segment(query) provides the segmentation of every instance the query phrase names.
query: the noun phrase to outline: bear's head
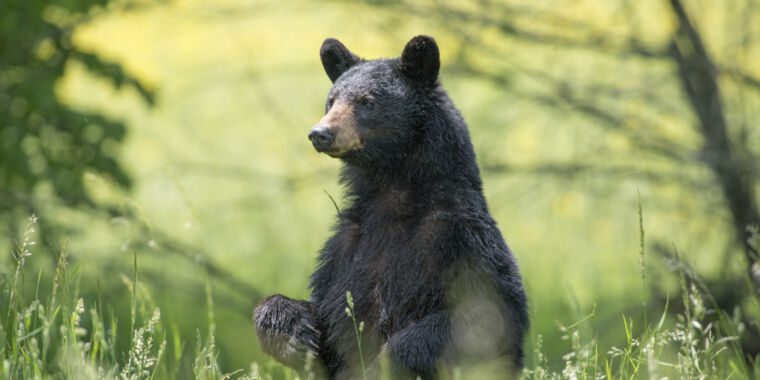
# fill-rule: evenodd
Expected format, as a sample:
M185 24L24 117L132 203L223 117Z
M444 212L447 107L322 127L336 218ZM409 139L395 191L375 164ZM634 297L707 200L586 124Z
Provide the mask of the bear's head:
M440 63L438 48L433 38L426 36L416 36L408 42L399 58L391 59L363 60L348 50L339 40L325 39L320 51L321 60L327 75L333 83L326 102L326 114L311 131L308 136L316 150L348 162L359 163L369 163L375 166L393 159L402 159L409 154L419 139L421 127L435 99L430 95L439 87L438 78Z

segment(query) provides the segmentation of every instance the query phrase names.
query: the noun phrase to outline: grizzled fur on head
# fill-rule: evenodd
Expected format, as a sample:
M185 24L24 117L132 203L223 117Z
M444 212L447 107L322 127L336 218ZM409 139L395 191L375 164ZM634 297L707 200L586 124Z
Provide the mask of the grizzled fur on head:
M399 58L370 60L364 60L352 53L340 42L334 39L325 40L320 51L323 66L328 76L334 83L326 99L326 115L318 125L333 131L336 136L332 151L325 152L348 163L343 173L344 180L357 186L364 180L381 181L419 181L423 178L461 172L463 167L470 169L460 178L479 188L480 180L470 139L464 122L438 81L440 59L437 44L431 37L417 36L408 42ZM351 118L341 117L342 123L325 122L350 113Z

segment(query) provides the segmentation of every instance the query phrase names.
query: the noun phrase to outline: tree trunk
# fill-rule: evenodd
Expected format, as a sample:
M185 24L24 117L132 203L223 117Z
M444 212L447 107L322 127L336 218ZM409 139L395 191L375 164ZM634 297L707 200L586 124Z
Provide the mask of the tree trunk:
M720 187L730 212L736 237L744 249L748 264L749 276L756 293L760 293L760 278L753 274L753 266L758 267L758 252L749 244L750 232L748 227L760 223L753 181L745 162L739 160L729 138L723 103L721 97L716 68L706 50L701 37L690 21L680 0L670 0L670 4L678 23L678 27L674 33L671 48L672 56L676 64L681 82L690 104L698 119L700 131L705 140L701 157L713 173Z

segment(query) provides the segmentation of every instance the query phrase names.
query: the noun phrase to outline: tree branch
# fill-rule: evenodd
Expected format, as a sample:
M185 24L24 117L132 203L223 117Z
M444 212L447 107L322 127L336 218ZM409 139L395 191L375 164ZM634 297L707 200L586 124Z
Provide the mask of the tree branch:
M672 10L678 21L678 27L673 36L671 47L671 55L676 65L683 89L699 121L699 129L704 137L703 160L712 171L722 190L726 202L733 218L734 229L737 240L743 246L750 268L759 259L758 254L749 243L750 235L747 228L760 223L754 191L754 179L747 174L751 171L743 166L743 162L737 159L728 134L728 129L715 66L704 45L700 34L693 26L680 0L669 0ZM760 293L760 283L755 282L755 291Z

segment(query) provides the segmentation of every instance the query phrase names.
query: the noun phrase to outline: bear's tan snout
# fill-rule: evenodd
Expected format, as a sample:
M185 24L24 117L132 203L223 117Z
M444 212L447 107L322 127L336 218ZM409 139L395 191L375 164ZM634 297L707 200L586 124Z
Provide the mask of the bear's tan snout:
M334 157L340 157L350 151L360 149L362 144L354 114L353 106L344 102L336 102L327 113L311 131L308 136L314 147L318 152L322 152Z

